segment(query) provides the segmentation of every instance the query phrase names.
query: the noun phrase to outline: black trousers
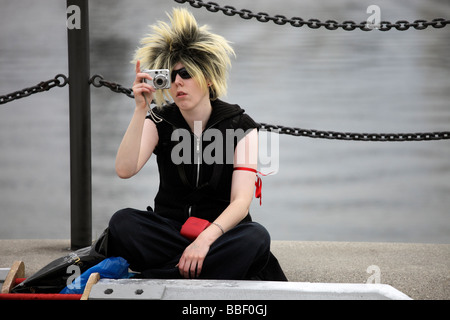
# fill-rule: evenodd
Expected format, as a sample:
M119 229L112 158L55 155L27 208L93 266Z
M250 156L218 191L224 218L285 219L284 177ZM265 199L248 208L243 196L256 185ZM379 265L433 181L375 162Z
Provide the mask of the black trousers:
M144 211L128 208L116 212L112 217L109 224L108 256L120 256L128 261L132 270L141 272L142 277L158 279L173 279L182 278L176 266L185 248L192 242L180 235L181 223L161 216L151 211ZM257 275L267 265L270 255L270 235L263 226L255 222L246 222L240 224L217 239L212 245L205 259L200 277L204 279L232 279L236 280L251 279Z

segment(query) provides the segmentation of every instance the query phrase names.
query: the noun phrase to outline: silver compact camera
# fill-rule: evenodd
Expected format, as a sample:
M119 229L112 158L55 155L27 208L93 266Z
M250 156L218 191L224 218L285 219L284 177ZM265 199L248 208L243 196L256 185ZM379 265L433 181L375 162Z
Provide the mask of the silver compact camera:
M161 89L168 89L171 87L170 74L169 70L167 69L159 69L151 70L148 69L141 71L148 74L152 77L151 85L152 84L154 88L158 90ZM145 82L147 82L147 79L144 79Z

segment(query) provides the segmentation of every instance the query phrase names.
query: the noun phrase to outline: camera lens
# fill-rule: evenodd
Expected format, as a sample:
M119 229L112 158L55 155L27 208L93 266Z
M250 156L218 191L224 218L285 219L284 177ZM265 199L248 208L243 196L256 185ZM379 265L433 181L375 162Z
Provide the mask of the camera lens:
M156 76L153 81L154 87L157 89L165 88L167 83L167 77L165 75L161 74L160 74Z

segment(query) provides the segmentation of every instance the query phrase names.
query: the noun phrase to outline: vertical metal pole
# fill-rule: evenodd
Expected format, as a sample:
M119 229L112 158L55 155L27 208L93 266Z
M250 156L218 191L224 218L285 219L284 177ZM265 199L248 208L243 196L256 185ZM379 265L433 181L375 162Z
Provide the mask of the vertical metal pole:
M71 248L76 249L90 245L92 240L92 198L91 175L91 135L90 112L90 90L89 81L90 73L89 44L89 25L88 0L67 0L68 16L68 50L70 117L70 144L71 196ZM69 19L75 23L69 26ZM68 11L73 8L73 15Z

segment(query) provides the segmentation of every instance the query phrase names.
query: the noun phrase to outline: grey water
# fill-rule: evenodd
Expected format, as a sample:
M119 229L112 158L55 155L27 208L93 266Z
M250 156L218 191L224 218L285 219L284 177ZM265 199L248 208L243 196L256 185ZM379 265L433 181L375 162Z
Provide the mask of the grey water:
M166 0L89 0L90 15L91 74L101 74L107 79L130 87L134 79L134 66L129 63L141 37L149 31L148 25L167 17L165 13L178 6L190 8L201 25L205 24L231 41L236 53L229 81L229 93L223 100L241 105L256 121L308 129L374 133L450 131L450 28L383 32L375 30L371 32L299 28L230 17ZM360 142L327 140L279 135L278 173L263 178L262 206L255 199L250 209L253 219L263 224L275 240L450 243L450 141L410 142ZM0 105L0 239L29 238L70 238L70 175L68 86ZM66 3L58 0L0 0L0 96L52 78L59 73L68 74L67 55ZM121 180L115 175L114 164L116 151L134 110L134 100L103 88L91 88L93 237L99 235L115 211L125 207L145 208L152 204L158 187L156 163L153 157L138 175L128 180ZM324 1L302 0L259 1L216 0L218 4L305 19L365 21L369 16L366 8L374 3L380 7L381 21L450 18L450 3L446 0L328 0Z

